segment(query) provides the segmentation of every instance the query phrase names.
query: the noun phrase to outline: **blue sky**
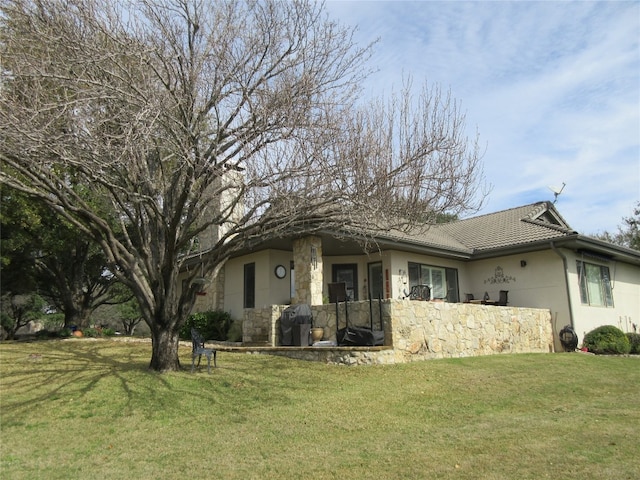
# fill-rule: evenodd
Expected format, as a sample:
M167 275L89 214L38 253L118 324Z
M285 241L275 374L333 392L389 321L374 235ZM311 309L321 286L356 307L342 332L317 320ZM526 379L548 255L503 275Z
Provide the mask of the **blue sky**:
M450 91L465 112L470 139L478 130L482 147L486 149L483 159L486 178L494 186L480 214L543 200L554 200L548 186L567 184L555 205L569 224L581 233L615 232L640 198L640 2L536 2L332 1L326 3L330 17L344 24L358 26L356 41L363 45L379 38L371 63L379 70L364 86L367 95L385 95L401 86L403 76L411 75L415 86L426 80Z

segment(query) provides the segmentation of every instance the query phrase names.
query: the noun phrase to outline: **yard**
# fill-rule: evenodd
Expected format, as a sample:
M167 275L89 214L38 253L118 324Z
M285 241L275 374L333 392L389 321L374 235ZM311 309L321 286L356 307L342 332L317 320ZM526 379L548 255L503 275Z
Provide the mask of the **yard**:
M188 371L161 375L148 372L151 344L85 339L0 343L1 446L0 469L3 479L146 479L209 478L232 479L411 479L416 478L454 479L637 479L640 475L640 359L635 357L601 357L584 354L520 354L431 361L392 366L345 367L260 355L221 352L218 356L219 368L208 375L205 368L192 374ZM184 366L190 366L190 348L184 347L180 358Z

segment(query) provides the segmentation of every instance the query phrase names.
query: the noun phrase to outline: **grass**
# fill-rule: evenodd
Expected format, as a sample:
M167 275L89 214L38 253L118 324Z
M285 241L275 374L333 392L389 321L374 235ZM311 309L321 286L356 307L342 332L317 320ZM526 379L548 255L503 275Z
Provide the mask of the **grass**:
M148 372L150 344L107 340L72 339L26 343L0 343L0 389L1 437L0 474L3 479L167 479L208 477L226 479L410 479L414 478L453 479L611 479L636 479L640 474L637 464L640 441L640 358L604 357L579 354L511 355L433 361L394 366L356 367L334 366L260 355L219 352L219 368L208 375L205 368L193 374L187 371L161 375ZM181 361L190 366L189 348L183 347Z

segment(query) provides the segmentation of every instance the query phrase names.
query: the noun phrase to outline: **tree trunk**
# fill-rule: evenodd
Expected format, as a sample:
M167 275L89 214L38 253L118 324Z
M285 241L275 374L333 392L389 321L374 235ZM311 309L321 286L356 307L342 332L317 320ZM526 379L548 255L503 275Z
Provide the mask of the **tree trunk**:
M67 327L75 326L81 329L88 328L90 323L90 318L91 310L89 309L70 307L66 307L64 312L65 316L64 324L66 328Z
M121 321L125 335L130 336L134 334L135 329L137 326L142 320L141 318L137 319L122 319Z
M152 356L149 369L159 372L175 371L180 370L180 364L178 355L179 341L179 336L178 331L159 324L159 322L155 322L151 325L152 343Z

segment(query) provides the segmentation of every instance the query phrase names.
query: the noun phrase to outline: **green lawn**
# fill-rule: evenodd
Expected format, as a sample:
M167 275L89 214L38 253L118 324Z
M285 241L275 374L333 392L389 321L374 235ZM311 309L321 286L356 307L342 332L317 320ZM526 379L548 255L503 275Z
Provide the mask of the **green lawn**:
M147 372L151 344L107 340L74 339L0 344L1 432L0 476L4 479L167 479L190 478L246 479L542 479L640 479L640 359L632 357L600 357L582 354L509 355L434 361L394 366L345 367L306 362L277 357L220 352L218 358L219 368L208 375L205 368L193 374L188 371L161 375ZM183 348L182 364L190 365L189 349Z

